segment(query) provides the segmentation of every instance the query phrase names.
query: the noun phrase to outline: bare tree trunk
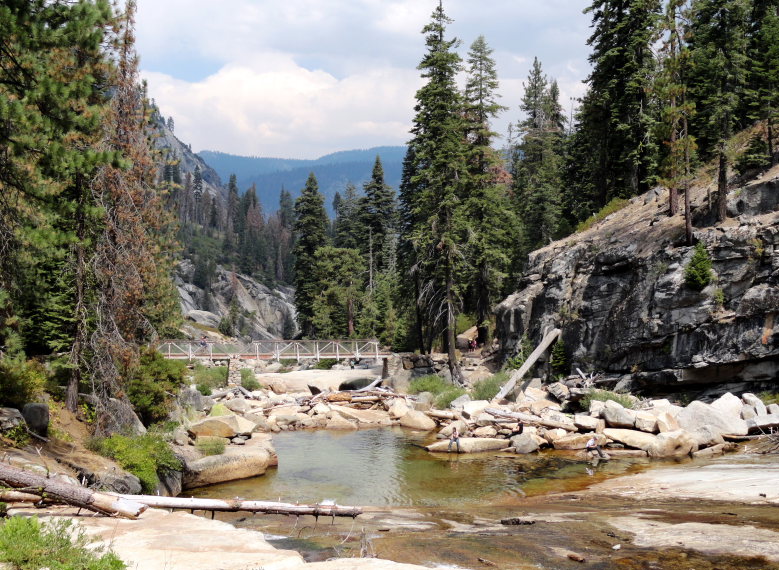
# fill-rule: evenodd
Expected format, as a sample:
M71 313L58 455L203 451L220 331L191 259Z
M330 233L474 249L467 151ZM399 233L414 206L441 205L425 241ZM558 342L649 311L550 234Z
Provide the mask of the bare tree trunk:
M57 479L50 479L0 462L0 482L16 489L27 495L32 495L107 515L113 515L125 518L136 519L148 506L130 498L95 492ZM19 495L16 495L16 500L25 499Z
M463 386L465 382L456 356L456 334L454 287L452 267L451 259L447 259L446 270L446 299L447 321L447 350L450 370L452 381L455 385Z
M727 214L727 158L725 154L724 143L723 142L719 152L718 171L718 191L716 205L717 210L716 211L717 221L720 222L725 221Z
M78 390L82 375L83 360L82 356L86 341L87 333L86 329L87 323L85 293L85 284L86 274L84 245L86 237L85 203L86 199L83 176L77 173L75 181L75 188L77 195L75 261L75 331L74 340L71 350L70 360L72 368L66 391L66 407L71 413L76 413L78 405Z

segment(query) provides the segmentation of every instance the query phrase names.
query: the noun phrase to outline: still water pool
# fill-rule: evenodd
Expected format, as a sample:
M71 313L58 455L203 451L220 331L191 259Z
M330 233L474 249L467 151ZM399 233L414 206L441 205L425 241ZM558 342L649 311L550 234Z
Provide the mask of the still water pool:
M273 500L311 504L330 499L342 505L394 507L432 507L459 508L492 504L511 504L526 496L580 489L598 480L642 469L648 462L640 459L606 463L594 466L582 459L552 452L522 456L494 452L481 454L432 454L419 447L431 441L430 435L396 428L384 428L345 432L322 431L306 432L282 432L272 437L279 459L279 467L269 469L264 476L199 489L196 493L199 497L222 498L242 497L248 499Z

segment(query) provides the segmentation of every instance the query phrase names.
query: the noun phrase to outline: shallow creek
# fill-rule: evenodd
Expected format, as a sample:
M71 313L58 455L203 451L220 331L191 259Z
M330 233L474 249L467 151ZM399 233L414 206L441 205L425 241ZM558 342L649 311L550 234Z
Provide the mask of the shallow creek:
M494 453L468 455L428 453L419 446L429 442L430 436L395 428L343 432L281 432L273 437L280 464L261 477L198 489L196 496L215 498L248 498L312 504L323 501L365 507L365 514L353 520L229 515L219 516L238 526L260 530L279 548L299 550L309 561L365 554L437 568L475 569L480 568L686 568L779 568L759 559L708 555L680 549L657 550L631 547L631 533L622 533L607 521L616 517L637 515L665 521L719 521L779 530L779 515L764 507L726 504L728 515L722 515L723 503L699 501L641 501L590 495L579 492L596 482L670 463L640 459L619 460L592 465L575 454L542 453L523 456ZM502 526L501 519L519 517L520 525ZM571 552L585 557L584 564L568 557Z

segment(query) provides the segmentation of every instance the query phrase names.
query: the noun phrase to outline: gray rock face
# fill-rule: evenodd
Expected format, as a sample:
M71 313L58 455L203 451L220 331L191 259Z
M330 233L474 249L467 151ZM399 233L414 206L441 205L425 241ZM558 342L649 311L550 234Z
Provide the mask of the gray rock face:
M20 411L14 408L0 408L0 431L8 430L26 422Z
M605 402L605 405L601 414L602 417L608 426L618 428L632 428L635 424L636 413L632 410L625 409L625 408L616 402L610 400Z
M561 327L563 340L572 357L572 365L587 370L604 370L612 381L628 378L630 390L652 394L701 384L738 383L742 391L752 383L768 381L779 376L779 319L772 316L779 304L779 212L774 208L777 180L762 185L752 185L730 194L736 201L749 192L774 198L750 200L738 222L716 227L695 228L695 238L707 245L718 280L700 293L686 286L683 272L694 251L675 236L681 235L681 222L662 216L666 204L659 201L644 205L640 197L587 232L574 235L531 253L519 290L497 306L497 332L503 354L512 355L524 334L537 344L546 328ZM714 295L724 297L724 306L718 306Z
M724 413L710 405L699 401L694 401L678 414L676 418L681 428L693 434L700 431L702 437L708 437L709 433L721 435L725 434L738 435L746 435L748 431L747 423L739 417L735 417Z
M193 283L194 266L190 260L184 260L178 266L174 280L178 290L182 312L185 317L200 324L211 327L218 327L220 320L229 314L231 303L235 302L245 325L245 340L259 340L277 338L292 338L297 332L295 321L294 292L291 288L282 287L272 290L248 276L233 273L217 265L216 274L211 286L211 292L207 299L205 291Z

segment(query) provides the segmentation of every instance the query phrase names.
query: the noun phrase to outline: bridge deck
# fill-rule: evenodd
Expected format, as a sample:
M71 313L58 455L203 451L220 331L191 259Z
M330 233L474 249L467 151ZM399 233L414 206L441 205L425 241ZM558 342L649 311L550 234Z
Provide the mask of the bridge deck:
M204 346L201 341L173 340L162 341L157 350L167 358L174 359L190 359L199 358L220 359L233 358L265 360L320 360L324 358L346 359L377 358L392 354L381 348L377 340L351 340L266 340L247 343L223 343L207 341Z

